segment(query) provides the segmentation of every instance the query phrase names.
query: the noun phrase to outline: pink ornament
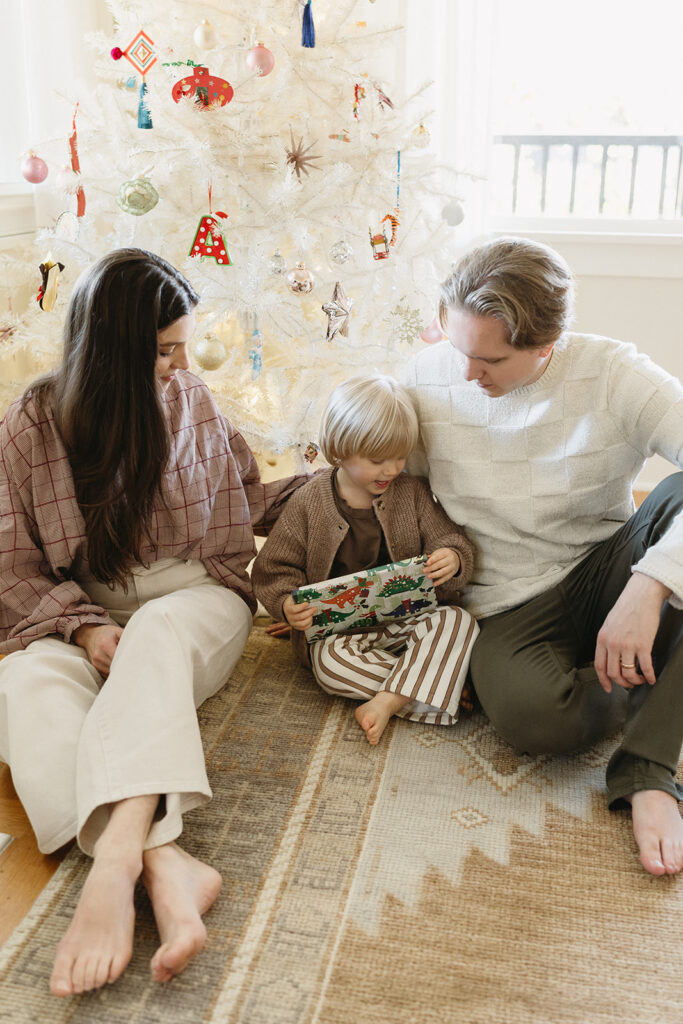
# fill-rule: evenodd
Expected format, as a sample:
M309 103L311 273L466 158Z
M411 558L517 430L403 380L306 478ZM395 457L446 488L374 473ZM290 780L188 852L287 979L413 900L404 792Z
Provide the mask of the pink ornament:
M45 180L48 174L48 167L44 160L31 151L21 165L21 172L25 179L31 183L37 184Z
M419 336L424 343L431 344L437 343L443 341L445 337L437 316L435 316L432 322L420 332Z
M263 77L269 74L272 70L275 63L275 59L273 54L270 50L266 48L262 42L258 42L256 46L252 47L248 52L246 56L246 61L247 67L251 70L258 71L259 76Z
M111 57L115 60L118 60L122 58L124 54L122 50L118 47L114 47L110 52Z

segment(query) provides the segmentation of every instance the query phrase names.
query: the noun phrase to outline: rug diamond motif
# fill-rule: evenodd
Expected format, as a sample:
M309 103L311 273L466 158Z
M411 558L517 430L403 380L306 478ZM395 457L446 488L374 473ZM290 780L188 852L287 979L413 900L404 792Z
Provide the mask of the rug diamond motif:
M468 732L464 731L455 737L454 741L467 755L471 763L469 768L470 778L484 778L504 794L521 784L535 774L550 760L549 756L531 756L518 753L494 732L488 723L482 721Z

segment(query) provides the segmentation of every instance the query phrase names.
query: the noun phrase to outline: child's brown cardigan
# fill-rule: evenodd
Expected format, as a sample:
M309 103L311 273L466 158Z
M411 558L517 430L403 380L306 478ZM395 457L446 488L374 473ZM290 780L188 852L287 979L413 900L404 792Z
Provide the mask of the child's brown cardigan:
M282 606L286 596L299 586L328 579L335 556L350 527L335 505L331 469L317 475L290 497L253 566L252 579L255 594L273 618L284 619ZM385 493L373 500L373 508L383 531L392 561L398 561L423 553L429 554L438 548L449 547L457 550L462 566L458 575L437 589L438 601L443 604L457 603L459 592L472 576L474 561L474 548L461 527L453 523L430 491L426 479L403 474L393 481ZM292 640L295 652L304 665L311 666L304 632L292 629Z

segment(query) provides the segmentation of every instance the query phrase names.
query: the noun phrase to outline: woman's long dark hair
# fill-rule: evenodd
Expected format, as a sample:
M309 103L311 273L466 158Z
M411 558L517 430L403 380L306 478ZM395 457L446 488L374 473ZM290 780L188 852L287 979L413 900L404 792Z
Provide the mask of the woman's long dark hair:
M112 251L92 265L77 281L65 316L63 365L34 384L26 394L41 404L49 401L73 471L77 500L85 520L90 570L102 582L124 584L131 566L142 563L142 543L149 538L150 517L155 500L161 493L162 476L169 458L170 440L155 373L158 346L157 333L194 309L200 298L183 276L165 260L145 250L129 248Z

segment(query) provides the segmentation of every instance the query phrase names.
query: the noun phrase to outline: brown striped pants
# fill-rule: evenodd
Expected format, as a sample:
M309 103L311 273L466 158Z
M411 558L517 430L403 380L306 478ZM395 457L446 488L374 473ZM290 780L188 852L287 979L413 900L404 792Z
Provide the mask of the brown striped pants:
M398 716L425 723L451 725L457 720L459 700L467 674L472 646L479 632L478 624L466 610L444 605L434 612L412 616L395 622L385 623L378 630L334 635L312 644L309 651L316 680L326 692L359 700L369 700L381 689L411 697L411 701L398 712Z

